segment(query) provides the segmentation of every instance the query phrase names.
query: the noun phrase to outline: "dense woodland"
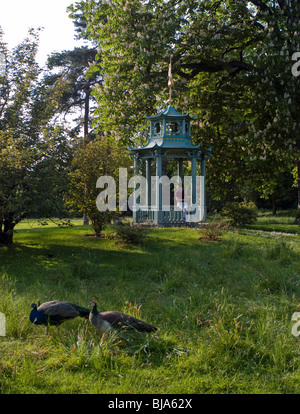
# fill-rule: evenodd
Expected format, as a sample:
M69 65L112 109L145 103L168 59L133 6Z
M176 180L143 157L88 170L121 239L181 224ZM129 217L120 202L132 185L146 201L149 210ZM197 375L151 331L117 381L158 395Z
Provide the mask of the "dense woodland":
M207 165L207 197L209 210L219 209L229 200L254 201L258 207L272 208L274 215L277 208L300 208L300 141L299 137L300 79L299 73L300 29L300 1L280 0L276 1L156 0L141 1L135 0L92 0L75 2L68 10L78 36L89 40L89 46L50 55L46 67L40 68L36 62L40 31L32 28L22 43L13 50L8 50L0 31L0 53L6 63L0 81L0 243L12 243L14 226L26 217L64 218L73 212L95 214L90 208L91 189L95 187L95 171L90 168L93 155L98 147L106 149L106 154L99 157L96 174L100 175L112 171L112 166L128 166L127 146L145 142L149 133L145 115L152 115L167 106L168 90L168 65L172 54L174 86L173 103L181 113L188 112L195 117L192 127L193 143L213 148L213 155Z

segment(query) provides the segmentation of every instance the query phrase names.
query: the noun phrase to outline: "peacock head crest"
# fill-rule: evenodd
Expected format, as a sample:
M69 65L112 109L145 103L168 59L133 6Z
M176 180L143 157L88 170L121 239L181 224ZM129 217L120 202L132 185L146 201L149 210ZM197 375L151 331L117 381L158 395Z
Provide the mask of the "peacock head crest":
M87 305L93 309L95 306L96 308L96 304L97 305L95 301L94 300L92 301Z

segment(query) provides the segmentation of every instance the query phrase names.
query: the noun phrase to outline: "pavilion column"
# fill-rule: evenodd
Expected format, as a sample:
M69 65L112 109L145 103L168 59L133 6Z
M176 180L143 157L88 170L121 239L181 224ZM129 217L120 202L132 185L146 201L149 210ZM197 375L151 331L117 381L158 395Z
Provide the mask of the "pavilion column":
M146 194L147 206L149 210L151 207L151 159L146 159L146 179L147 185Z
M139 158L137 154L135 154L134 159L134 174L137 176L139 173ZM136 222L137 222L137 204L136 195L133 199L133 221ZM134 187L135 195L137 194L137 188L138 188L136 183L134 183Z
M196 154L193 154L191 161L191 166L192 184L192 203L195 207L196 203L196 194L197 174L197 161Z
M180 177L182 185L183 185L184 176L183 175L183 159L179 159L178 162L178 176Z
M160 179L162 175L162 156L160 151L157 151L156 154L156 205L155 220L156 224L159 224L161 218L162 206L162 184Z
M207 211L206 202L206 160L204 155L202 155L201 164L201 172L200 191L200 215L201 221L206 220Z

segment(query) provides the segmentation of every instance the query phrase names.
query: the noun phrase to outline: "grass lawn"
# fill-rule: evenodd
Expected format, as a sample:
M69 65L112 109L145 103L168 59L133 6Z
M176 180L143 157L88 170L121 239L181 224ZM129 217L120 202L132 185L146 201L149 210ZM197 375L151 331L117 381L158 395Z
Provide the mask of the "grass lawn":
M0 247L0 311L6 316L6 336L0 337L0 394L19 393L167 393L300 393L299 337L293 336L291 318L300 303L300 249L299 226L292 225L292 214L283 211L274 218L266 212L260 214L258 222L243 229L227 231L219 242L199 241L200 232L196 229L161 228L149 230L148 242L144 246L132 247L117 244L109 235L114 232L113 226L107 229L107 238L97 239L85 236L92 231L77 220L71 228L60 228L53 225L41 226L35 221L23 222L18 226L14 238L15 244L12 248ZM45 327L32 325L29 320L30 304L54 299L67 300L86 306L92 298L97 300L99 310L119 310L139 317L158 327L158 332L153 334L125 333L122 337L101 335L85 320L79 319L64 323L59 330L51 326L49 338L45 333Z

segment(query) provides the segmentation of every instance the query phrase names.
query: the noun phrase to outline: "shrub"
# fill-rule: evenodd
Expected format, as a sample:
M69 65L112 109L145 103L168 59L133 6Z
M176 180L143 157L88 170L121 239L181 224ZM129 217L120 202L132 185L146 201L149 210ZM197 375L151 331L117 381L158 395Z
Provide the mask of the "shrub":
M203 238L211 240L216 240L220 238L223 234L227 227L224 223L220 222L218 223L209 223L204 226L200 227L201 239Z
M229 219L230 224L234 226L242 226L246 224L250 224L254 223L257 219L257 208L254 202L244 203L234 202L230 202L225 204L224 208L222 210L222 215Z
M147 233L146 229L142 227L132 226L129 224L120 224L115 226L116 232L116 239L117 239L126 244L127 244L133 245L144 244L146 239Z

